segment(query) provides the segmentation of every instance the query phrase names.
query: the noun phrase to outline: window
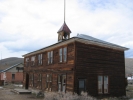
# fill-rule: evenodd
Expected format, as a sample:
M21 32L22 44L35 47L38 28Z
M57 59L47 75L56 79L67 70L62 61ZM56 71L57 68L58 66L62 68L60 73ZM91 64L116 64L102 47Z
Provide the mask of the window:
M63 57L65 63L67 59L67 48L65 48L67 47L63 48Z
M29 65L29 57L28 59L27 57L25 62L27 62L25 64L27 68Z
M15 74L12 74L12 80L16 79L15 78Z
M58 75L58 91L61 92L61 91L64 92L66 91L66 75Z
M63 47L65 48L60 48L59 51L59 58L60 58L59 62L66 62L67 60L67 47Z
M32 56L31 59L31 66L34 66L35 64L35 56Z
M42 79L42 74L39 74L38 82L39 81L43 80Z
M31 74L31 86L34 87L34 74Z
M104 94L103 93L105 94L108 93L108 76L98 76L98 93Z
M108 76L104 76L104 93L108 93Z
M53 62L53 51L49 51L51 52L48 52L48 64L52 64Z
M52 89L52 74L47 74L46 77L46 90L51 91Z
M86 79L78 79L78 94L82 94L80 93L86 90Z
M59 49L59 54L60 62L62 62L62 49L63 48Z
M42 65L42 54L39 54L38 57L38 65Z

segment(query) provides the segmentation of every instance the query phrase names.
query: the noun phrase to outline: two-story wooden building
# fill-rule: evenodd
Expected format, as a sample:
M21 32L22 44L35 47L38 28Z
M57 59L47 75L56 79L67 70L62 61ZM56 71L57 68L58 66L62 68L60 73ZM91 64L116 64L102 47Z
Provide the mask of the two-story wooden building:
M85 91L94 96L106 95L109 96L121 96L126 95L125 86L125 72L124 51L128 49L127 48L110 43L91 37L86 35L80 34L74 37L70 38L70 34L71 32L65 22L64 23L58 32L58 42L52 45L48 46L36 51L23 55L24 59L24 85L26 89L30 88L35 89L47 91L60 91L65 92L69 91L78 93L80 95L81 91Z

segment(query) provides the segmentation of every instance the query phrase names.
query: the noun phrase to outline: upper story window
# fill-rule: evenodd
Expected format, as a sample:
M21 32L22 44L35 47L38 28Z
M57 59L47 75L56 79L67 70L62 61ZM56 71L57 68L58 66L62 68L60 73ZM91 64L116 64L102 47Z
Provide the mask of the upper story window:
M26 58L25 63L26 67L30 66L29 65L29 58Z
M31 59L31 66L34 66L35 64L35 56L32 56Z
M51 52L48 52L48 64L52 64L53 62L53 51L49 51Z
M65 48L60 48L59 51L59 56L60 60L58 61L62 62L66 62L67 60L67 47L63 47Z
M38 57L38 65L42 65L42 61L43 57L42 59L42 54L39 54Z

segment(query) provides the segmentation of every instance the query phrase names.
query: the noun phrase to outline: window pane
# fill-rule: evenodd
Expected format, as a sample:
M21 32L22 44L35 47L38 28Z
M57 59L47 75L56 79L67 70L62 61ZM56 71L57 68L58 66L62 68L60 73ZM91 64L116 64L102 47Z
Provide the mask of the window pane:
M58 75L58 83L61 83L61 75Z
M50 62L50 52L47 53L48 57L48 65Z
M66 84L66 75L63 75L62 78L62 84Z
M52 74L50 74L49 77L49 82L52 82Z
M40 63L42 66L42 53L40 56Z
M58 91L61 92L61 85L62 84L58 83Z
M15 79L15 74L12 74L12 79Z
M108 93L108 76L104 76L104 93Z
M102 93L102 90L103 80L102 76L98 76L98 93Z
M47 73L47 82L49 82L49 75Z
M59 51L60 61L61 63L62 61L62 47Z
M53 62L53 51L51 51L51 65Z
M84 88L84 80L79 80L79 88Z
M66 85L63 85L62 90L62 92L65 92L66 88Z
M66 62L67 56L67 48L65 48L67 47L63 48L64 60L64 62Z

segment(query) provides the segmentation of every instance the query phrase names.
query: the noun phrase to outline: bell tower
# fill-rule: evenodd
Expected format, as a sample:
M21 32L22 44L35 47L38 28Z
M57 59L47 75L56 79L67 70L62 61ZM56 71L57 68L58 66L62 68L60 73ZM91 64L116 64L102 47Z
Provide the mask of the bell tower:
M57 33L58 33L58 42L69 39L70 37L71 30L70 30L65 22L65 20L62 26Z
M64 1L64 22L60 29L59 29L57 33L58 33L58 42L69 39L70 37L71 30L70 30L65 21L65 0Z

